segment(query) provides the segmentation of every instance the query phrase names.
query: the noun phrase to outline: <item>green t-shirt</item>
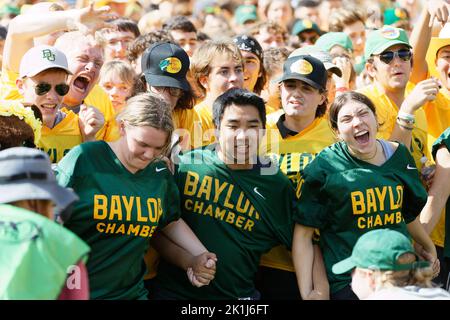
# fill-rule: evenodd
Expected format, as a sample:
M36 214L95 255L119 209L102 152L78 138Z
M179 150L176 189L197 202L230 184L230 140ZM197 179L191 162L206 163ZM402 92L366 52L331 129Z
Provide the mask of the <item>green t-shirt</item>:
M142 170L134 174L128 172L106 142L99 141L82 144L72 149L59 163L57 169L57 179L61 185L73 188L80 198L74 207L72 215L65 225L87 242L91 246L92 252L87 265L92 299L145 299L147 293L143 285L143 276L146 270L143 258L149 244L149 240L156 230L179 218L179 193L170 171L163 162L152 163Z
M444 257L450 257L450 201L450 197L447 201L446 206L445 232L444 253ZM433 145L432 150L432 154L434 159L436 158L436 154L439 148L443 146L450 151L450 126L440 135Z
M190 284L184 271L168 263L161 261L156 279L157 286L172 293L174 297L181 299L233 299L249 297L254 294L254 282L261 255L276 245L281 244L291 247L293 230L292 218L295 207L295 196L293 186L281 171L270 169L271 175L263 175L265 166L257 165L251 170L231 170L218 158L216 152L206 149L196 149L182 156L180 165L177 169L176 178L181 198L182 217L209 251L215 253L218 259L215 279L207 286L196 288Z
M373 229L386 228L397 230L408 236L406 224L412 222L420 212L426 202L427 194L420 181L417 168L412 157L406 147L400 144L392 156L382 166L377 166L358 159L349 154L346 144L342 142L338 142L322 151L304 171L304 178L299 203L298 215L293 219L300 224L319 229L320 233L320 239L319 244L323 253L324 261L332 294L338 291L352 282L350 273L339 275L332 274L331 268L334 264L350 256L357 239L363 234Z
M68 276L72 275L70 267L77 265L81 261L85 262L90 248L76 235L62 226L39 214L16 206L1 204L0 209L0 299L14 300L21 299L45 300L58 298Z

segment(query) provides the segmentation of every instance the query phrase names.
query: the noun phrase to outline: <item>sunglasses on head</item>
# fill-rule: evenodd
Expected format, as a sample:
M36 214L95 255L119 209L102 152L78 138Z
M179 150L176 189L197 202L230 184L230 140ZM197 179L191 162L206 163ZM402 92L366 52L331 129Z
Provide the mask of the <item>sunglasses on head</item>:
M44 95L50 91L52 87L52 85L48 83L42 82L43 83L38 83L35 87L35 93L40 96ZM68 84L62 83L54 86L55 88L56 93L60 96L64 96L68 93L70 88Z
M411 60L412 54L412 52L408 49L400 49L402 50L394 51L386 51L378 55L379 58L383 63L388 64L396 57L397 57L404 61L408 61Z

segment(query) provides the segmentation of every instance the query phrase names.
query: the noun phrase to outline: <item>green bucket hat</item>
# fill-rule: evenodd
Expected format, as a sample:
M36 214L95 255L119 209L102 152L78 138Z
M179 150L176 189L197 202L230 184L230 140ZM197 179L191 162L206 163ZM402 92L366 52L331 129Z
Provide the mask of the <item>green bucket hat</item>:
M319 37L315 44L315 46L319 48L324 51L329 52L334 46L338 45L351 52L353 51L353 45L351 40L347 34L343 32L328 32Z
M333 265L332 269L333 273L338 274L346 273L357 267L367 269L387 271L388 270L396 271L409 270L416 268L422 268L431 266L428 261L419 261L410 240L404 235L397 231L388 229L378 229L366 233L359 238L354 247L351 256ZM416 257L417 261L411 264L398 264L398 258L405 253L413 253Z
M369 34L366 40L365 51L364 55L366 60L368 60L372 54L379 54L388 48L395 45L399 44L403 44L411 48L411 46L409 43L408 37L406 33L403 29L385 25L381 29L373 31Z

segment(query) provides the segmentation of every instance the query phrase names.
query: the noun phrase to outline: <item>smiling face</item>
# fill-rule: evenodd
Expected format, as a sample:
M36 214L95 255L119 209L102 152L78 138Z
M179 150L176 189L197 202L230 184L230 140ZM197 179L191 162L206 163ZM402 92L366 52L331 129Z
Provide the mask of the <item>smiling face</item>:
M258 147L263 127L261 119L257 108L252 105L238 105L232 104L226 108L220 122L219 135L218 140L220 149L218 153L219 158L223 161L230 167L234 169L247 169L252 167L255 162L255 157L257 154Z
M119 158L124 166L132 173L145 169L151 162L159 158L163 153L167 144L168 136L167 132L150 126L142 126L138 127L126 125L123 121L120 127L121 138L118 142L119 146Z
M360 102L350 100L342 106L337 115L337 131L338 137L346 143L351 153L361 159L368 158L376 152L377 119L372 110L366 105Z
M24 97L24 104L35 104L39 109L43 117L43 124L51 129L55 121L57 111L61 104L63 97L58 94L55 89L56 85L67 83L67 74L64 70L58 69L50 69L40 73L35 76L30 78L18 79L16 83L20 94ZM47 83L51 85L51 89L43 95L38 95L35 89L37 84Z
M97 82L99 77L100 70L104 62L103 55L103 51L101 47L95 46L87 41L83 41L74 48L65 52L69 66L69 70L73 73L69 78L70 90L64 99L64 103L70 106L76 106L82 103Z
M438 52L436 60L436 69L438 72L440 81L442 82L443 86L445 86L449 91L450 89L450 46L446 46L442 48L438 51Z

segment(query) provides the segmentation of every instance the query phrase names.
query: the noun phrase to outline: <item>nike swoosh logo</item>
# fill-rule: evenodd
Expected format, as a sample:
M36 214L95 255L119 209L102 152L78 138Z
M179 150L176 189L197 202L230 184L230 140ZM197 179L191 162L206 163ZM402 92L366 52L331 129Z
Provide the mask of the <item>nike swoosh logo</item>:
M161 168L155 168L156 172L160 172L167 169L168 168L163 167Z
M256 187L252 190L254 190L254 192L264 199L267 199L258 191L258 187Z
M410 166L408 163L407 168L407 169L412 170L418 169L416 167Z

